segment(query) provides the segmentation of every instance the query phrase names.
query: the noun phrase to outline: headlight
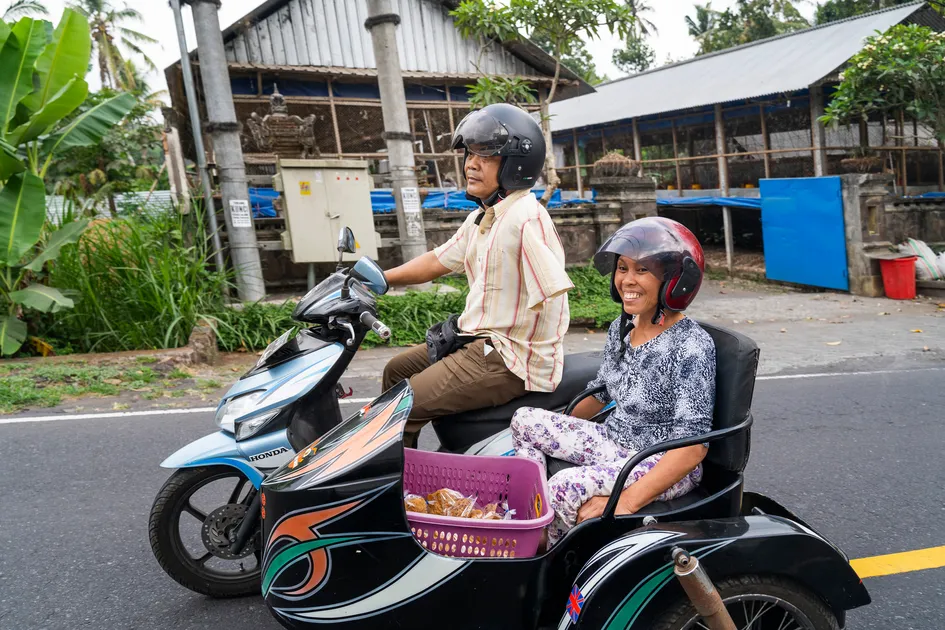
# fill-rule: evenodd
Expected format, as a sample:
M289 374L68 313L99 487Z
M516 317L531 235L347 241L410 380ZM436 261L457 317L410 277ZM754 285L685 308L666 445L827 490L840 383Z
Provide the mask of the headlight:
M281 411L280 409L264 414L260 416L249 419L238 424L236 430L236 437L237 441L246 439L254 435Z
M235 431L235 420L249 413L264 394L264 392L255 392L241 396L231 399L216 411L215 423L222 429L231 433Z

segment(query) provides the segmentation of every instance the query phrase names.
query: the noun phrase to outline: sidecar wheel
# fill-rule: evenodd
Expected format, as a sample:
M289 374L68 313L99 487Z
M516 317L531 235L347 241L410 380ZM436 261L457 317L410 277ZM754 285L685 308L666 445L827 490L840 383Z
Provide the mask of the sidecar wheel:
M229 553L228 547L256 492L250 480L238 470L227 466L183 468L175 471L160 490L153 504L149 521L149 535L152 551L163 570L178 583L197 593L218 598L238 597L260 593L259 530L252 534L243 550L237 554Z
M836 618L824 602L801 586L780 578L764 576L741 576L718 582L716 586L738 630L776 630L785 626L807 630L838 630L839 626ZM688 600L684 598L669 610L652 626L653 630L700 630L707 627Z

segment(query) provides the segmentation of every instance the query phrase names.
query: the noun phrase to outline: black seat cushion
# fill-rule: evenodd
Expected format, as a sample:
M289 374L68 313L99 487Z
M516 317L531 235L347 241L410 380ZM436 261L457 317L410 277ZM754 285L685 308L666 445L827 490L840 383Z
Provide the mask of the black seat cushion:
M562 380L553 393L531 392L504 405L475 410L442 417L433 422L434 427L441 444L448 450L454 451L463 450L473 444L507 428L515 411L522 407L533 407L556 410L564 409L596 376L602 360L601 351L565 355Z
M712 337L716 350L717 369L713 429L722 429L737 425L749 417L760 351L756 343L745 335L699 321L701 327ZM750 433L746 431L712 444L705 460L731 472L742 472L747 464L750 451Z

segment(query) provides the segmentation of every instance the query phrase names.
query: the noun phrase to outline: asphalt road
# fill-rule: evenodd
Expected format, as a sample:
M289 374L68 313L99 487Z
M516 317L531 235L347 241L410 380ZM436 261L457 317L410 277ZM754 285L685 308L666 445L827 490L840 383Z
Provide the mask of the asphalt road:
M167 577L154 561L147 541L147 521L152 499L168 475L157 464L176 448L213 430L210 414L169 415L0 425L0 617L0 629L193 629L259 630L278 627L257 598L216 601L188 592ZM800 514L854 558L945 545L945 509L942 458L945 371L938 369L885 374L854 374L758 382L754 407L756 422L747 488L767 493ZM931 630L945 627L945 572L942 568L866 580L875 603L850 615L848 627L857 630ZM375 383L363 382L357 392L373 391Z

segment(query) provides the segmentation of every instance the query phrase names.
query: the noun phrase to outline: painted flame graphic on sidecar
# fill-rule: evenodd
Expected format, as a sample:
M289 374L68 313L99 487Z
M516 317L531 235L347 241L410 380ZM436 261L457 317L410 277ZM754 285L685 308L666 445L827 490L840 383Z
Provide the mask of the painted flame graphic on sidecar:
M286 465L267 479L267 484L278 484L302 479L297 489L304 489L329 480L349 471L390 444L401 439L403 426L411 409L413 396L410 388L404 387L388 404L365 408L314 442Z

